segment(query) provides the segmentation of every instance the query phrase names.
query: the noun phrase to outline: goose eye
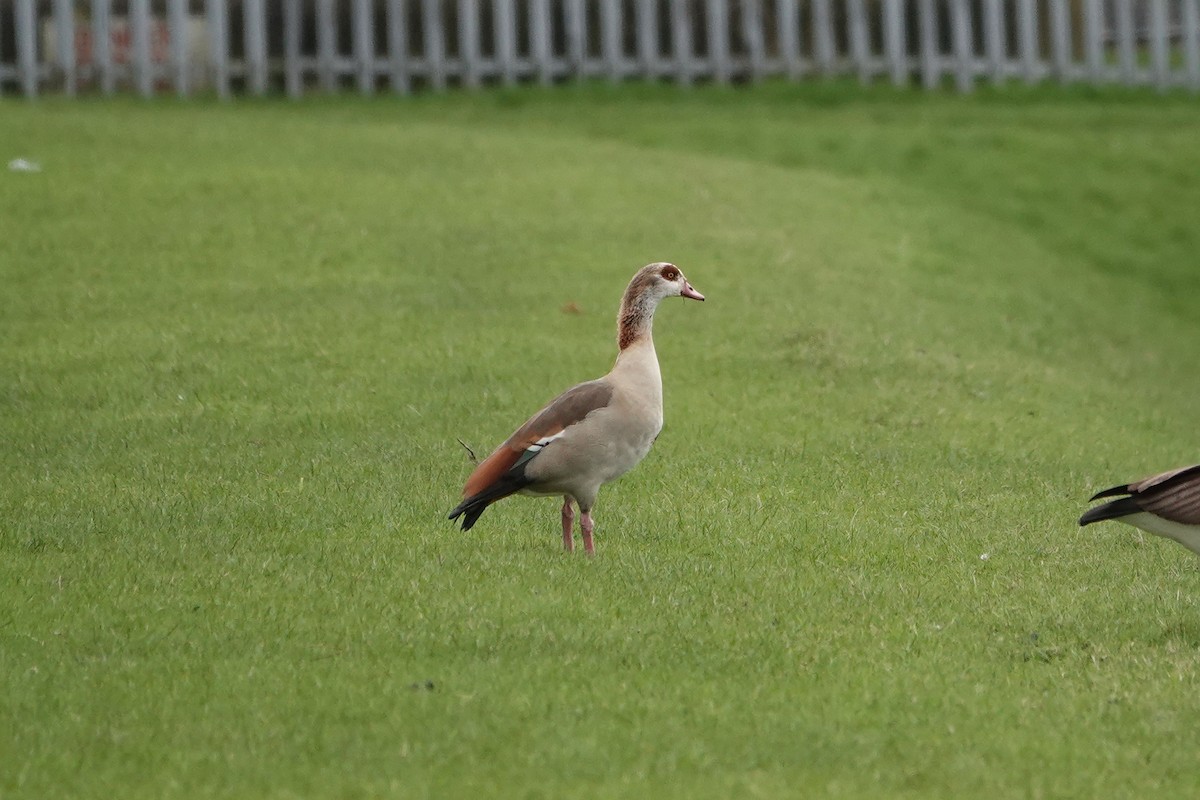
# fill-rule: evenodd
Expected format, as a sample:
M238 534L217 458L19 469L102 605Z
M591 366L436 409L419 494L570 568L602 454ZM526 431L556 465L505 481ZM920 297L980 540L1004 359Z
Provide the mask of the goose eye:
M662 270L661 274L664 279L668 281L675 281L679 276L679 271L672 267L667 267Z

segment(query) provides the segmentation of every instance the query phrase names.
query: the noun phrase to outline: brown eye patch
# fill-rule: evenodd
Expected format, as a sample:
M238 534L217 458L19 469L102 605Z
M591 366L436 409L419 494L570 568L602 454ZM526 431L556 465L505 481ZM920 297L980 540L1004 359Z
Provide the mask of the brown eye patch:
M676 280L679 276L679 270L671 265L663 268L660 274L665 280L672 281Z

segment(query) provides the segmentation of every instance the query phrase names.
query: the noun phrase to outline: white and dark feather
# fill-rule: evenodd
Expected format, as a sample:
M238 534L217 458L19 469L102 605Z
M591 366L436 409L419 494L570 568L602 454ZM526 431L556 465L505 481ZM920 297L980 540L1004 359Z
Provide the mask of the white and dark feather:
M1132 483L1115 486L1092 495L1091 501L1108 498L1117 498L1086 511L1078 522L1082 526L1106 520L1119 521L1153 534L1171 539L1200 555L1200 463L1157 474Z

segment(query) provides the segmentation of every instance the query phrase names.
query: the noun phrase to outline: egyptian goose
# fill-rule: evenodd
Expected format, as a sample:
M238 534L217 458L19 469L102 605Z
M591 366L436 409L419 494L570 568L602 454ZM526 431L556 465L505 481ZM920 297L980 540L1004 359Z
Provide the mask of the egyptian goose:
M585 552L594 553L592 512L600 486L628 472L645 457L663 426L661 374L652 337L653 316L661 300L674 295L704 301L676 265L660 262L647 265L637 272L624 291L618 317L618 355L612 370L603 377L574 386L541 409L473 470L464 487L464 500L448 514L451 521L462 515L462 530L469 530L489 505L512 494L564 496L561 517L564 548L569 552L574 548L572 529L575 515L572 503L578 504Z
M1079 520L1080 526L1111 519L1125 523L1156 535L1172 539L1200 555L1200 464L1158 474L1127 485L1116 486L1095 494L1090 500L1112 497L1120 498L1088 510Z

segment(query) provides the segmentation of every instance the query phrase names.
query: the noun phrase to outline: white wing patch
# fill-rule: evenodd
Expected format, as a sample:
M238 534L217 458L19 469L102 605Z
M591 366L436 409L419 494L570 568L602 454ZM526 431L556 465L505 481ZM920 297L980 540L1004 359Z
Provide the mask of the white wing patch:
M526 448L526 452L531 452L535 454L539 452L550 443L564 436L566 432L565 428L564 430L557 433L552 436L543 437Z
M565 429L551 436L544 437L529 445L521 455L513 467L514 469L525 464L539 453L552 442L562 437L566 433Z

